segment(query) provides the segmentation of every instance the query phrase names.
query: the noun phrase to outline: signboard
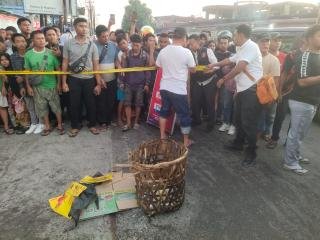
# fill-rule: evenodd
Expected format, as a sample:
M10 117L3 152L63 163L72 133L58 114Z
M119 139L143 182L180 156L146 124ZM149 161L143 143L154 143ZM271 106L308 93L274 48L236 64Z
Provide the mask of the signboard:
M63 15L63 0L52 0L48 1L38 0L25 0L24 3L24 11L27 13L46 14L55 15Z
M157 72L151 99L149 109L147 120L147 124L148 123L154 126L159 127L159 117L160 119L159 113L162 105L161 104L160 87L160 83L162 76L162 71L160 68ZM176 118L176 115L173 111L167 119L166 132L172 135L174 130Z

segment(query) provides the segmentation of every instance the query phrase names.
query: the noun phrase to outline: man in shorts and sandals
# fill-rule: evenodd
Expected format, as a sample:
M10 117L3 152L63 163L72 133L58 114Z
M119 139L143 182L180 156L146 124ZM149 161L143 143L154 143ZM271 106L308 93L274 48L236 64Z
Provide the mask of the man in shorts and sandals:
M189 147L193 142L188 138L191 130L191 120L188 96L188 90L187 85L189 72L194 73L196 65L194 58L190 50L185 47L187 43L187 34L185 29L179 27L174 30L173 44L166 47L160 51L156 63L156 67L162 68L163 74L160 83L160 93L162 101L162 106L160 112L160 118L159 122L161 139L165 139L167 137L165 131L166 123L171 111L172 106L180 121L181 133L182 131L184 146Z
M150 76L150 71L141 71L139 72L130 72L125 74L121 80L120 88L124 89L125 95L125 102L124 100L126 115L126 119L127 123L123 127L122 131L127 131L131 129L132 106L132 101L134 101L135 111L135 119L133 127L135 129L139 129L139 119L142 107L144 106L144 92L149 92ZM132 49L122 55L121 63L123 68L141 67L145 67L149 66L149 56L146 51L142 50L142 40L139 34L133 34L130 38L132 45Z
M64 129L62 125L62 118L61 114L60 101L58 92L61 92L61 87L60 78L53 75L26 75L26 83L27 89L29 96L34 96L35 107L37 115L41 120L44 124L44 128L41 134L42 136L46 136L50 134L51 130L49 118L49 105L54 115L55 113L58 123L57 130L60 135L63 135L65 133ZM45 46L46 43L44 34L40 31L34 31L31 35L32 42L33 44L33 48L25 54L25 69L33 71L49 71L60 70L60 64L56 56L48 49Z

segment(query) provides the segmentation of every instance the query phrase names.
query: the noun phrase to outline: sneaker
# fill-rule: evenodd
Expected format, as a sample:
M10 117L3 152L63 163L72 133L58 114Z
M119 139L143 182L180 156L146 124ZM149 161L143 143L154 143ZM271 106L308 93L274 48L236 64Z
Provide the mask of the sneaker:
M232 124L229 128L229 129L227 134L230 135L234 135L236 130L235 126L233 125Z
M43 131L44 127L44 125L42 124L37 124L37 126L35 130L34 129L34 134L39 134Z
M310 160L308 158L304 158L301 156L298 158L300 163L305 164L310 164Z
M299 175L307 174L306 173L310 170L304 169L305 168L295 166L295 167L287 165L288 164L283 164L283 168L286 170L291 171Z
M133 129L138 130L140 126L138 123L135 123L133 127Z
M26 130L25 134L29 134L33 133L36 129L37 128L37 124L31 124L31 125L27 131Z
M229 130L230 126L229 124L223 123L221 127L219 129L220 132L225 132Z

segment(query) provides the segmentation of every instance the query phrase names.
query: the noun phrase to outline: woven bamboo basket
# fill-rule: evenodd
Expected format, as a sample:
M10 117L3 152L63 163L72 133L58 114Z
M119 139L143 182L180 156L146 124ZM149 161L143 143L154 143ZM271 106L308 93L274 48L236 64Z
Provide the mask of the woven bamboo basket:
M185 176L188 150L185 146L172 140L154 140L142 144L138 149L132 152L129 157L132 163L133 168L136 172L135 176L137 196L139 205L148 216L152 216L156 214L167 212L174 211L180 208L184 201L185 191Z

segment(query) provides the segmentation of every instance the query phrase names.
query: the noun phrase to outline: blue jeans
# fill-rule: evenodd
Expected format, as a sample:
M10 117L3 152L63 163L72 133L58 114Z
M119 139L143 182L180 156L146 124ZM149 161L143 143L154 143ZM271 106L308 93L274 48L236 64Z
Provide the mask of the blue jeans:
M289 100L289 106L291 113L291 124L289 132L287 138L285 153L284 163L288 165L297 169L300 169L301 167L299 163L300 149L301 144L309 129L316 112L317 106L293 100Z
M263 134L264 135L271 135L272 131L272 129L275 118L277 106L277 103L273 103L271 104L265 105L262 107L262 111L259 119L259 123L258 128L259 132Z
M169 117L172 107L180 121L181 130L182 134L189 134L191 130L191 121L190 110L188 100L188 96L186 95L182 95L173 93L166 90L160 90L161 100L162 100L162 104L160 112L160 117L165 118Z
M224 88L223 91L223 122L227 124L232 124L234 123L233 119L234 99L234 94L233 92L228 90L229 89Z

